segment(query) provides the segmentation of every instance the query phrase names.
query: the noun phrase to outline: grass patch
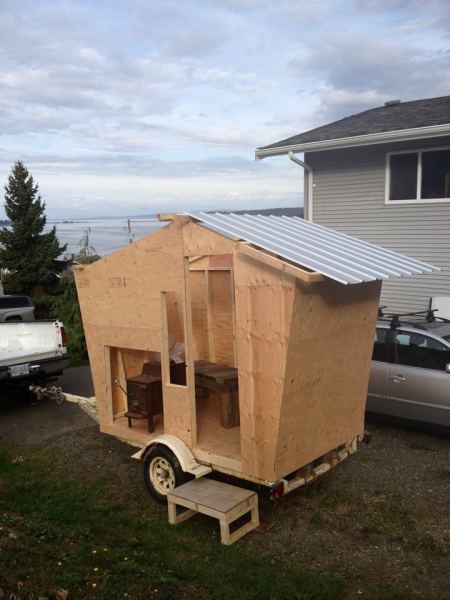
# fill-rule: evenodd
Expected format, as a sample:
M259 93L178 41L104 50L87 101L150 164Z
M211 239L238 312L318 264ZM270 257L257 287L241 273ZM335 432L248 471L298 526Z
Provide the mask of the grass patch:
M347 597L347 584L341 576L332 573L314 572L297 565L255 552L246 539L229 548L220 545L217 522L200 518L175 528L168 525L165 512L150 501L144 504L138 498L120 499L110 492L107 481L88 484L69 477L54 467L51 455L42 453L25 456L24 462L13 464L14 449L2 448L0 455L0 586L6 594L14 593L19 598L55 597L58 588L69 590L71 599L114 598L140 599L159 598L170 600L203 599L334 600Z
M416 533L416 519L415 515L404 507L400 499L390 498L375 504L370 512L367 512L365 516L367 525L372 528L377 532L386 536L401 535L410 535Z

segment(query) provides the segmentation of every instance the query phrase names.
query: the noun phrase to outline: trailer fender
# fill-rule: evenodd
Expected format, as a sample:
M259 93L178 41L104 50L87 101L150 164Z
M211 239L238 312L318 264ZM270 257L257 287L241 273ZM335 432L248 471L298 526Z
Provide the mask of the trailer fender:
M152 440L143 448L131 456L131 457L142 461L146 454L156 445L162 445L171 450L178 460L183 471L191 474L198 478L212 472L212 468L198 463L191 451L186 445L186 444L177 437L169 434L162 434Z

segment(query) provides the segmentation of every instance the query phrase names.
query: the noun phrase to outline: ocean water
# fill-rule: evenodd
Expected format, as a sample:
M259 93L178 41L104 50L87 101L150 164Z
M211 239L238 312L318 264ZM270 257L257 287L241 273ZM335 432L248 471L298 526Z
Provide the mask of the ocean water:
M80 251L82 238L88 231L90 249L90 253L104 256L128 244L128 240L127 219L121 218L111 218L109 219L103 219L64 221L48 221L46 228L48 230L55 225L60 245L67 244L67 254L78 254ZM151 218L144 219L131 219L130 222L133 241L160 228L167 223L163 223Z

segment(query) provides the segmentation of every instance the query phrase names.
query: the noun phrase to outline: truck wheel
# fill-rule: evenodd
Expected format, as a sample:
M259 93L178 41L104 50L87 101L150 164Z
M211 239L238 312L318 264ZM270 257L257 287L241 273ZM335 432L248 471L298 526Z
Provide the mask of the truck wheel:
M159 502L163 504L167 504L167 493L188 480L188 475L184 473L176 456L167 448L161 445L155 445L145 457L143 465L144 471L144 479L146 487L150 494Z

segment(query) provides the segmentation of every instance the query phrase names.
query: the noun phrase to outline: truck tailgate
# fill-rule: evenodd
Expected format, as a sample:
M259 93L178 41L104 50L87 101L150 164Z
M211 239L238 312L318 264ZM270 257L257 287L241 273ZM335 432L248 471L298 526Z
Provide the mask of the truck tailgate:
M61 329L62 323L55 321L36 321L32 322L24 322L0 323L0 367L6 366L38 360L42 360L61 356L66 353L66 348L62 347Z

